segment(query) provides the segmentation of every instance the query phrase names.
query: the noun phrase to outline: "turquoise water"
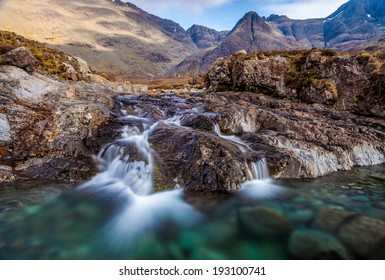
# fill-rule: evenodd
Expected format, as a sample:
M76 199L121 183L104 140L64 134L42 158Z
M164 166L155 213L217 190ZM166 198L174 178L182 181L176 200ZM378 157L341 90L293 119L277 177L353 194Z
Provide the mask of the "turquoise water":
M301 179L252 181L246 184L237 193L217 195L184 194L182 190L177 190L145 196L129 196L113 181L104 182L106 191L94 191L91 187L83 188L40 181L20 182L0 185L0 259L342 259L385 259L385 165L367 168L356 168L351 171L335 173L318 179Z

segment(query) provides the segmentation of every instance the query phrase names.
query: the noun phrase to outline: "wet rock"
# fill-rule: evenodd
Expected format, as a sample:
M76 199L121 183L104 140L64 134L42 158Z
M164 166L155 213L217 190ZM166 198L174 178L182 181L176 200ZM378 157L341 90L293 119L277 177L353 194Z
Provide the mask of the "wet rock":
M356 213L332 208L321 208L318 212L315 219L314 227L319 229L325 231L333 232L339 228L339 226L348 221L356 217Z
M38 61L33 55L29 49L25 47L18 47L6 53L0 57L0 65L10 65L18 67L23 69L30 73L34 71L39 65Z
M315 230L297 230L292 233L289 242L289 253L297 259L313 260L316 259L350 259L349 255L343 244L336 238L334 236L327 233Z
M214 127L214 123L212 119L213 118L206 114L190 114L192 115L188 115L182 119L181 124L183 126L192 127L190 128L200 129L208 131L213 131Z
M240 210L239 215L239 220L241 225L253 234L257 235L268 236L281 236L285 237L289 235L294 228L294 225L284 216L276 210L270 208L260 207L255 208L244 208Z
M338 238L341 240L357 254L361 258L376 258L375 256L378 254L384 254L385 250L385 222L383 221L363 216L360 216L341 226L337 234Z
M112 141L116 136L111 127L111 110L115 105L116 92L100 84L83 82L61 82L39 74L31 75L19 68L12 66L0 66L0 110L1 114L0 127L2 131L0 143L0 165L9 167L2 174L0 180L19 178L41 178L70 181L82 181L91 177L96 171L96 166L92 157L98 153L103 145Z
M381 220L370 218L365 216L361 216L352 212L335 209L322 209L317 217L314 226L319 229L332 232L352 251L356 254L358 258L376 258L377 254L384 254L385 250L385 246L384 242L385 238L385 222Z
M149 140L155 152L163 162L163 165L170 175L171 178L178 178L179 182L189 191L216 191L231 192L239 189L241 185L247 178L247 174L244 157L236 146L230 142L226 141L211 133L195 130L191 130L187 128L173 127L166 124L159 124L151 135Z

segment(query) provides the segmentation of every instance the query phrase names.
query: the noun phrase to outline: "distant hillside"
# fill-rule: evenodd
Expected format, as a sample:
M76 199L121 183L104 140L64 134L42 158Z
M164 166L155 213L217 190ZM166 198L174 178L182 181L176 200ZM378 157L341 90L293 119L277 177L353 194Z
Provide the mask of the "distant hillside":
M113 73L128 77L150 77L160 76L177 64L188 55L198 50L191 38L183 28L177 23L151 15L131 4L127 4L119 1L97 0L70 1L66 0L31 0L27 2L23 0L2 0L0 4L0 25L2 30L12 31L31 39L43 42L74 55L79 56L86 60L94 70Z

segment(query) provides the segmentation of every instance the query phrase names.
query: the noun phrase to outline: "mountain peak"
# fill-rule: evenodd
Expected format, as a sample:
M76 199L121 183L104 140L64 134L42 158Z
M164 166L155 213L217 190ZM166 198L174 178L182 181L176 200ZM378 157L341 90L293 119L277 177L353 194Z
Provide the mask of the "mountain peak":
M258 31L263 32L271 32L271 28L268 24L265 19L260 16L255 11L252 11L248 12L238 21L236 25L231 32L231 33L236 31L236 30L240 28L244 29L246 25L247 26L250 26L252 32Z

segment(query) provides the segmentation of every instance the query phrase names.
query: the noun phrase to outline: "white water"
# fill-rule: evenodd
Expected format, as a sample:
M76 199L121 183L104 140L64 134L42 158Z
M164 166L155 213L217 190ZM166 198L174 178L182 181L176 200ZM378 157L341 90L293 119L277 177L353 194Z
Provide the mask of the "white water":
M127 116L123 118L140 122L141 129L134 125L122 128L122 138L104 148L98 156L102 171L90 181L84 184L79 188L113 198L120 203L116 215L107 223L103 232L107 237L110 247L117 250L125 244L133 244L138 237L155 230L161 225L167 222L182 227L188 227L200 220L201 214L183 200L183 191L176 180L175 190L162 192L154 193L152 179L154 164L151 147L148 140L150 135L159 122L152 124L146 119L131 116ZM239 194L251 197L269 197L277 187L270 183L266 161L264 159L249 165L245 164L248 168L249 181L243 184ZM250 152L250 147L235 136L226 136L221 133L217 124L215 130L219 137L236 144L242 153ZM181 127L181 116L176 116L162 122L168 125Z
M231 142L232 142L237 145L237 146L242 153L246 153L246 151L251 150L251 148L237 137L233 135L223 135L218 124L215 124L214 127L214 132L220 137Z
M238 193L238 195L245 196L249 198L260 199L267 199L272 198L278 195L283 191L283 188L274 184L270 177L266 160L264 157L263 159L253 162L249 164L245 162L246 168L247 166L248 178L249 180L242 184L241 189ZM215 133L220 137L235 144L243 154L252 151L251 147L245 143L237 137L232 135L224 135L221 133L219 125L215 123L214 129Z
M116 215L112 219L105 227L104 232L111 248L115 250L119 250L123 244L133 244L137 238L143 234L156 230L158 226L166 222L178 225L180 227L186 227L191 225L200 219L201 215L182 199L183 191L179 189L164 192L154 193L152 178L154 166L154 162L150 145L148 141L149 136L157 125L158 122L152 125L143 124L145 130L142 132L135 126L129 127L127 126L122 129L122 139L108 146L98 154L98 159L101 164L103 171L97 175L90 181L81 186L80 189L87 190L98 193L116 199L121 203ZM132 147L137 150L141 157L140 159L135 158L131 159L129 154L124 150L127 146ZM179 125L179 119L174 118L164 122L170 125ZM134 117L131 119L140 120ZM176 189L179 185L176 182Z
M256 162L251 163L250 166L246 161L245 164L247 168L248 176L249 180L267 180L270 178L267 163L265 158L262 159ZM249 151L252 151L251 147L245 143L237 137L233 135L223 135L218 124L214 124L214 132L220 137L226 140L234 143L243 154L245 154Z

